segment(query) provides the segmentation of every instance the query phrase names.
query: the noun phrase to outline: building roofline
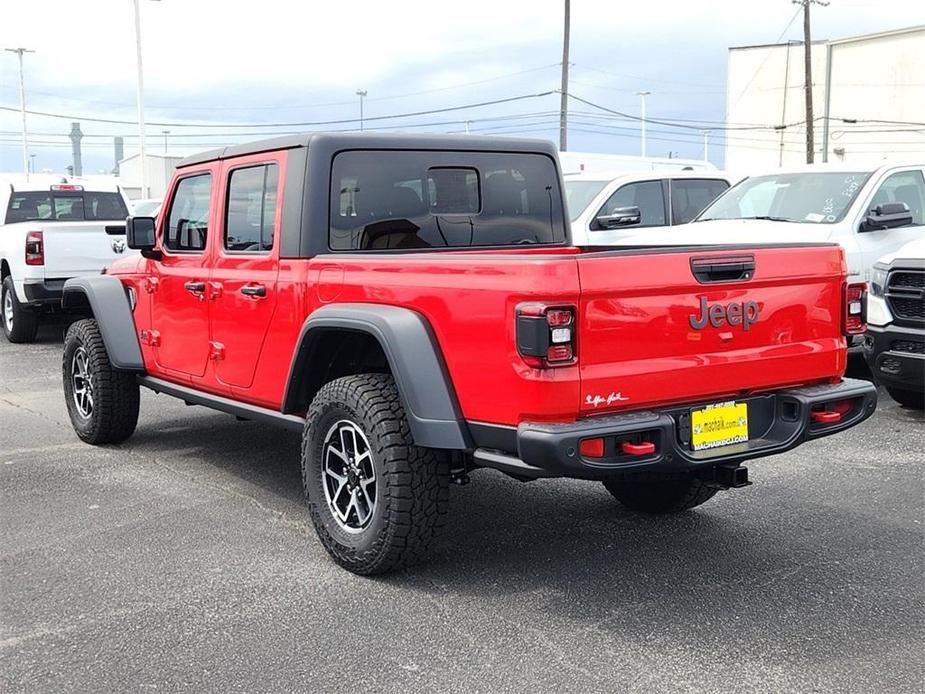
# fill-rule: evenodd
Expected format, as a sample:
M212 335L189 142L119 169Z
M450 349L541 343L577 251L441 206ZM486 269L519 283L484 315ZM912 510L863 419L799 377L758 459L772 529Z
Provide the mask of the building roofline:
M837 45L863 41L887 37L920 32L925 32L925 25L913 25L915 26L906 27L880 32L858 35L836 39L819 39L811 41L812 45L822 44ZM789 42L735 46L728 47L728 51L767 48L784 47L795 44L802 44L803 42L799 40L787 41Z

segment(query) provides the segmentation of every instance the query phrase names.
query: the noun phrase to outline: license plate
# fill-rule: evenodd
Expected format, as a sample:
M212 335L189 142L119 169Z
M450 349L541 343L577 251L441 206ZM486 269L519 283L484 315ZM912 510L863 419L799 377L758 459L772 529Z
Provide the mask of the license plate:
M693 450L704 450L748 441L748 420L747 403L725 402L710 405L691 411L692 436L691 441Z

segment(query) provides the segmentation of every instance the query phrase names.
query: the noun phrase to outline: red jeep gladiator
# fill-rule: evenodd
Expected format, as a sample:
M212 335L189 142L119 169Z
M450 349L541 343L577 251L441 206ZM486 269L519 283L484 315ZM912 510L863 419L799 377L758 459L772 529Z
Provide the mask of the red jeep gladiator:
M63 354L63 385L70 417L80 439L96 444L124 441L136 428L140 386L241 417L301 430L303 483L313 524L330 556L349 571L370 575L406 565L423 557L445 519L449 485L479 467L495 468L522 480L560 476L600 481L626 507L648 513L679 512L703 503L720 490L749 484L743 462L853 427L873 413L877 397L871 383L845 379L846 335L862 331L861 287L847 284L843 251L835 244L584 249L571 246L556 151L549 142L480 137L311 134L228 147L187 158L177 169L159 219L129 217L126 241L142 255L118 260L103 275L67 281L64 306L85 315L68 329Z

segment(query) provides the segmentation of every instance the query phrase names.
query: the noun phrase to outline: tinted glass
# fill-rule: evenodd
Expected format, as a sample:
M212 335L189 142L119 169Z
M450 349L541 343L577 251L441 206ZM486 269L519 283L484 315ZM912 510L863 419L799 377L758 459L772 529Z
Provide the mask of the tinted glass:
M207 239L211 193L211 174L201 174L182 179L178 183L171 205L164 246L169 250L182 251L204 251Z
M730 189L708 207L698 216L697 221L705 221L713 219L737 219L767 217L780 221L814 223L835 223L843 217L871 174L864 172L806 172L802 173L786 173L748 178Z
M249 252L265 252L272 249L275 223L278 176L278 166L273 164L232 170L230 177L227 204L224 245L227 250Z
M897 173L890 176L883 182L869 205L869 211L884 203L893 202L902 202L906 204L912 214L913 220L912 225L925 225L925 180L921 171L907 171Z
M585 210L590 203L603 189L607 182L603 181L570 180L566 178L565 186L566 199L570 217L570 221L574 222Z
M11 223L36 220L124 221L129 213L121 194L113 192L53 192L36 191L13 193L8 206L5 223Z
M596 216L609 215L614 214L615 209L629 207L638 207L641 215L639 224L630 226L634 228L666 225L666 219L663 190L661 180L631 183L626 184L613 193ZM596 230L602 228L592 221L591 228Z
M332 175L330 247L335 250L373 250L562 243L565 237L557 169L552 159L539 154L514 154L393 151L383 152L347 151L335 156Z
M691 221L708 205L729 186L726 181L713 179L673 179L671 186L672 224L684 224Z

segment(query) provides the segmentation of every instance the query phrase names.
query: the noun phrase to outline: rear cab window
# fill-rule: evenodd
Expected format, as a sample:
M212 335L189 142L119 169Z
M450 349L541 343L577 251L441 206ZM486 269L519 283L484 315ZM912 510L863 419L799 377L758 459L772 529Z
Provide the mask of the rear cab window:
M273 247L279 172L279 167L275 162L233 169L230 173L226 203L226 218L223 244L226 251L241 253L269 253Z
M672 224L685 224L690 222L714 200L729 187L728 182L722 179L684 179L670 179L670 191L672 214Z
M351 150L336 155L332 164L329 248L338 251L487 247L539 244L564 244L566 235L557 167L552 159L543 154L517 153L398 151L373 151Z
M50 191L24 191L12 193L6 211L5 223L9 224L30 221L124 221L129 213L123 198L118 192Z

